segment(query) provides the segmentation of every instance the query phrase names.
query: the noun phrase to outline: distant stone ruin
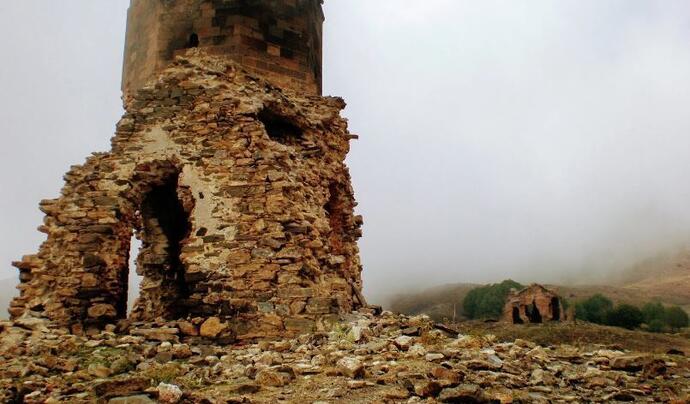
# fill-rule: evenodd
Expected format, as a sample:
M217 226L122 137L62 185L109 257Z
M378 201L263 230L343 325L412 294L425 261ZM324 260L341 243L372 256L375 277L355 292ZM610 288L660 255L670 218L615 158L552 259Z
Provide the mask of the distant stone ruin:
M534 284L519 291L514 290L508 297L503 313L503 321L515 324L524 324L531 323L535 324L556 321L567 321L568 315L564 309L562 299L554 292L541 285Z
M210 337L258 338L294 335L315 330L321 322L366 305L361 293L361 268L356 241L361 235L362 217L352 214L356 204L345 159L353 138L339 112L346 106L342 98L320 97L321 0L250 1L133 0L131 5L124 81L126 113L118 125L110 153L94 153L83 165L75 166L64 176L66 183L59 198L41 201L40 208L47 215L40 230L48 235L39 252L13 264L20 270L21 296L12 302L9 312L14 319L27 314L45 317L78 333L102 328L123 319L146 322L184 320ZM127 314L128 274L135 269L143 278L140 295L131 314ZM142 243L134 268L129 267L131 237L136 236Z

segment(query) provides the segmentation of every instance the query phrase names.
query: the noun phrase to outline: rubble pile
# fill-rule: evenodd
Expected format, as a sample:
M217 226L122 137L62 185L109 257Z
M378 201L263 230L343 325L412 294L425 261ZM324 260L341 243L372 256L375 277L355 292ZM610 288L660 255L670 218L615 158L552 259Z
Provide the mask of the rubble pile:
M239 345L221 345L198 335L190 335L187 325L166 322L112 326L90 338L72 335L65 329L55 328L48 321L28 317L1 323L0 346L0 401L34 403L218 403L264 403L287 402L312 403L359 402L542 403L567 402L661 402L684 403L690 398L690 366L685 356L638 354L602 346L587 350L565 345L546 347L522 340L501 344L492 338L452 334L448 328L436 326L425 317L404 317L385 312L380 315L361 311L349 315L321 330L294 338Z

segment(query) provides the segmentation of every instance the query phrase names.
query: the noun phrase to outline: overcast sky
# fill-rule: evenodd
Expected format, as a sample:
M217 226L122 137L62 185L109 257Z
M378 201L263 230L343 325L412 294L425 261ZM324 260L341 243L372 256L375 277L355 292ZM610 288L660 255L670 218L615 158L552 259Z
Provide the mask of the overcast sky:
M348 160L365 225L361 246L367 294L375 299L398 288L453 282L488 282L511 277L524 281L553 281L617 270L662 251L690 244L690 4L685 0L644 1L626 0L492 1L488 0L326 0L324 93L345 97L352 132L360 135ZM127 0L26 0L0 2L0 137L0 184L3 192L0 201L0 278L16 277L8 263L36 250L44 236L34 229L41 223L38 200L57 196L67 167L82 163L91 151L106 151L116 122L122 114L119 89Z

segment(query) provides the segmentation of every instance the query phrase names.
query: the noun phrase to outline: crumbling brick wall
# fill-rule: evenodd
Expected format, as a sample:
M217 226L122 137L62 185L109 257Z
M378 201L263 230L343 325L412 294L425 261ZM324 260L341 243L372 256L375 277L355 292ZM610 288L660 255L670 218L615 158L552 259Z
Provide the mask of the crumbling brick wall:
M503 311L503 321L515 324L534 323L540 323L552 321L565 321L568 316L564 309L562 300L555 292L537 284L532 285L519 291L514 291L508 296L506 304Z
M128 261L131 236L135 233L143 241L137 269L142 276L141 295L130 318L144 321L217 316L231 326L225 331L241 338L284 336L313 330L318 321L360 306L361 270L356 241L361 235L362 218L353 214L355 203L348 170L344 163L352 137L340 112L346 104L339 98L301 95L277 88L260 78L251 76L231 61L211 57L196 49L179 58L129 100L124 117L119 122L110 153L95 153L82 165L72 167L65 177L66 183L59 198L40 202L46 217L40 230L48 235L39 252L14 264L21 272L21 296L14 300L9 311L14 318L30 311L72 327L100 327L126 317Z

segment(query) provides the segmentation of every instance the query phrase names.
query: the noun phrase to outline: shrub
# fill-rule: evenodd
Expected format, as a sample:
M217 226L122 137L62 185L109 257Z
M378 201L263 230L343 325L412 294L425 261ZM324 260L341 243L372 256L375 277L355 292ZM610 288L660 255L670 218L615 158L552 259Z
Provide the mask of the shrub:
M643 317L645 323L649 325L653 320L659 320L663 323L665 323L665 316L666 310L663 305L659 302L651 302L644 305L642 309Z
M605 324L607 321L607 313L613 308L613 304L611 300L600 294L595 294L587 299L576 304L575 308L576 314L576 318L581 320L599 324Z
M666 326L665 322L663 320L659 319L654 319L648 322L647 323L649 332L658 333L659 333L663 332Z
M688 326L689 322L688 314L680 307L676 306L665 309L665 321L668 326L674 330L678 330Z
M522 289L523 285L511 280L507 280L497 284L489 285L473 289L467 295L463 301L463 309L466 316L472 319L485 318L496 318L500 317L508 295L512 289Z
M606 314L606 324L609 325L630 329L634 329L640 326L644 320L642 311L637 307L627 304L621 304Z

